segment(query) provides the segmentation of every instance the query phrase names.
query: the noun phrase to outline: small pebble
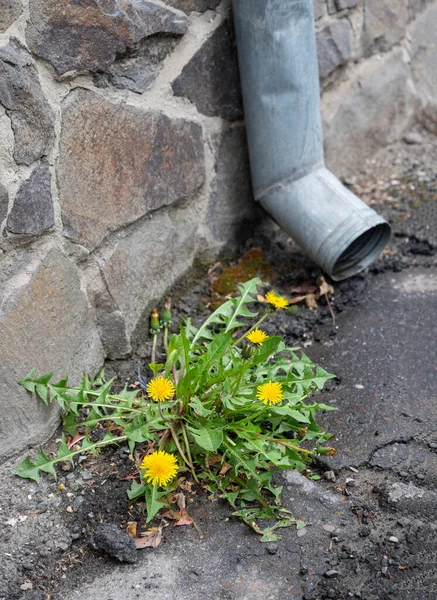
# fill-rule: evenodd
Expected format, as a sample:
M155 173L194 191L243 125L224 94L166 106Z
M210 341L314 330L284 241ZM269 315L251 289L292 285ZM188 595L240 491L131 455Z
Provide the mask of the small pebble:
M336 593L334 589L329 589L327 593L328 598L336 598Z
M79 510L81 507L84 501L84 498L81 496L77 496L74 500L73 505L73 509L75 512Z
M334 471L331 470L329 471L324 472L323 476L325 480L334 482L336 481L336 477Z
M336 569L332 569L325 572L324 576L327 578L334 578L338 576L340 574L339 571L335 570Z
M278 544L276 543L269 543L267 544L266 545L266 549L269 554L274 555L277 553L278 549Z
M403 138L406 143L411 145L415 144L419 144L423 142L423 138L422 137L419 133L413 132L409 132Z
M423 474L418 474L416 475L417 479L422 480L426 479L425 478L425 475Z
M388 539L389 542L394 543L399 543L399 539L398 538L394 536L390 536Z

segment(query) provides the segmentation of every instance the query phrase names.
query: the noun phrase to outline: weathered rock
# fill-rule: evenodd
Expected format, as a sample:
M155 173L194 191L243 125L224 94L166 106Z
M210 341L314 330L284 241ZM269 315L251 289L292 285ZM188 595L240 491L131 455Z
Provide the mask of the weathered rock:
M105 281L110 294L124 318L126 337L131 339L144 311L153 302L162 298L167 289L190 268L195 254L197 222L195 212L182 209L174 209L168 214L162 213L154 215L152 219L141 222L134 230L118 241L112 254L103 267ZM138 332L138 337L149 334L147 322ZM115 355L117 351L115 339L111 349ZM125 343L122 337L121 342L123 351Z
M172 119L157 111L147 111L124 105L111 103L88 91L82 90L71 94L64 103L58 176L62 214L66 235L90 249L99 244L109 231L117 229L140 218L152 210L167 205L196 191L204 183L204 152L201 125L184 119Z
M15 140L14 159L21 164L30 164L48 153L54 140L54 117L53 112L41 89L37 73L30 55L18 40L12 39L9 44L0 48L0 102L4 107L11 120Z
M209 9L215 9L219 4L221 0L165 0L166 4L184 11L184 12L189 13L194 11L199 12L203 12Z
M21 0L0 0L0 33L4 32L20 15L22 10Z
M419 133L415 132L408 132L403 138L403 139L407 144L411 145L416 144L420 144L423 142L423 138Z
M409 4L410 16L412 18L414 18L416 14L417 13L424 9L426 5L429 0L409 0Z
M130 355L132 350L131 343L126 331L126 325L124 317L110 293L104 280L101 272L97 264L90 263L87 268L84 274L86 283L87 295L94 312L95 318L104 349L107 355L111 359L117 359L124 358Z
M226 20L212 34L183 69L180 75L173 81L172 86L175 95L185 97L195 104L200 112L208 116L219 116L229 120L235 120L241 118L243 113L241 91L237 57L233 34L230 25Z
M85 371L92 372L97 370L103 361L103 352L97 331L90 319L86 298L81 290L79 277L75 266L55 248L41 255L24 252L16 256L12 261L6 256L2 264L2 283L0 289L0 303L2 307L0 314L0 402L2 417L0 421L0 456L6 456L42 441L53 432L58 423L58 412L55 407L48 408L18 386L17 382L34 368L40 374L53 370L59 378L68 374L73 382Z
M314 15L316 20L317 20L326 14L326 4L325 0L314 0Z
M131 537L124 533L114 524L103 524L98 527L93 537L93 544L95 548L105 551L106 553L122 562L135 563L137 559L137 552L135 542Z
M30 0L30 18L26 32L26 38L29 46L33 52L51 62L59 74L72 70L87 70L91 71L104 70L113 63L117 55L122 54L130 47L146 37L159 33L182 35L187 31L187 18L183 13L151 1L122 0L50 0Z
M165 57L173 50L177 43L178 39L174 36L163 36L157 35L146 39L139 43L122 58L117 60L103 73L96 73L94 76L94 81L97 86L102 87L111 84L120 89L128 89L137 93L143 93L146 89L150 87L162 68Z
M423 104L426 109L433 112L437 111L437 80L435 68L437 57L437 42L435 25L437 17L437 4L432 4L423 13L419 15L411 27L411 62L416 89Z
M217 136L216 142L219 146L217 158L216 176L208 210L207 224L215 240L219 242L231 242L239 239L239 231L243 235L243 230L247 228L248 223L260 218L260 211L253 198L251 183L249 161L246 137L246 132L244 126L229 129Z
M8 211L8 193L6 188L1 184L0 185L0 225L6 216Z
M54 225L54 212L51 193L51 175L48 166L38 166L33 171L28 179L22 183L15 197L14 202L7 221L7 229L13 233L24 234L38 234Z
M409 18L408 0L365 0L364 5L364 52L368 55L374 52L385 52L404 37Z
M319 76L322 81L326 79L338 66L345 64L351 55L351 27L348 20L343 19L338 22L333 23L327 26L317 33L317 48L318 54Z
M397 50L380 60L374 59L365 62L356 69L354 78L341 89L325 93L322 101L324 128L324 139L327 163L337 176L344 176L360 166L363 160L379 148L400 138L414 116L416 101L413 90L408 82L409 74L407 68L403 62L401 50Z
M335 0L336 6L338 11L342 10L352 8L358 5L359 0Z

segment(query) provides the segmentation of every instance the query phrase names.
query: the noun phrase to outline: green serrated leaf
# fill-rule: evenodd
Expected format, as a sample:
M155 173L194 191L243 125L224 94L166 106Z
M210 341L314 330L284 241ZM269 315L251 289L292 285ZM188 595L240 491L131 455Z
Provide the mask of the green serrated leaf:
M199 425L198 427L195 427L188 425L187 428L199 446L204 449L211 452L215 452L221 445L223 441L223 429L219 428L214 428L214 429Z

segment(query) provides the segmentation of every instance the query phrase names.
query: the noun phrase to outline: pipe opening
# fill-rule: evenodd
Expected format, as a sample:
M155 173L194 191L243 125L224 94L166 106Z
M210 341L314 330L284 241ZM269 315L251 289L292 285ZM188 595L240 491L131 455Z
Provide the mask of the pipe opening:
M381 223L370 229L362 234L351 243L342 253L334 265L332 271L332 278L335 280L341 280L354 275L360 272L372 263L378 256L390 239L391 231L390 226L385 223Z

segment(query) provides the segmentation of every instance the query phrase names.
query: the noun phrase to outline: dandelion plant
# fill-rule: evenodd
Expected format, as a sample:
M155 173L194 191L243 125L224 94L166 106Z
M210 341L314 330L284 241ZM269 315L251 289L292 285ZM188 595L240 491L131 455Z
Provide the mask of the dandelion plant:
M147 382L142 379L144 390L111 393L112 380L106 382L103 376L94 381L85 376L79 386L69 386L67 379L51 384L52 374L38 376L33 371L20 384L47 403L57 401L63 409L64 429L68 435L82 434L81 449L69 448L64 437L55 458L48 457L42 450L32 462L28 457L15 469L18 475L38 480L42 470L56 476L56 463L64 461L72 461L79 452L97 452L106 445L126 443L140 456L138 480L133 482L128 494L129 500L144 499L147 507L147 521L153 519L166 505L169 494L177 488L182 476L228 501L235 514L263 536L262 542L280 538L274 529L293 524L301 525L280 503L281 489L272 479L275 471L287 469L307 470L313 456L334 451L323 443L331 437L321 431L315 420L317 410L331 410L329 406L313 401L312 396L333 376L317 366L298 348L287 346L280 336L268 334L259 327L267 319L274 319L274 312L288 309L288 301L270 289L262 303L257 300L264 284L256 278L239 286L238 295L227 300L197 328L189 319L179 327L179 333L168 336L171 319L170 300L166 302L163 322L165 359L161 365L155 362L158 335L160 327L157 310L152 315L153 358L149 366L151 375ZM90 434L96 427L103 428L107 434L96 443ZM262 518L276 519L276 525L262 529L259 523ZM120 435L111 435L111 424L115 424Z

